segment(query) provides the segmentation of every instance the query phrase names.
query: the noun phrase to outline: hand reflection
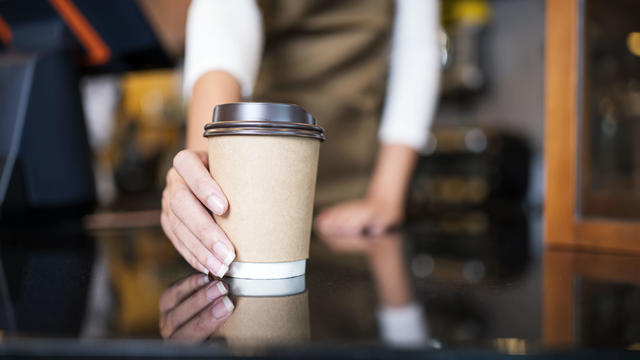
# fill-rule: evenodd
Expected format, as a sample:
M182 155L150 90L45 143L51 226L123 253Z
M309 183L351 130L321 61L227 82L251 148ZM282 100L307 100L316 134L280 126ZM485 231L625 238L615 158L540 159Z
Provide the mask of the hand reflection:
M188 277L165 290L161 297L159 304L160 314L160 334L165 339L175 339L195 341L202 341L218 329L227 319L234 309L234 305L226 295L229 291L222 281L211 281L207 275L197 274Z
M369 261L369 267L374 280L379 303L377 314L380 333L383 341L391 345L402 347L422 346L429 342L428 330L421 304L416 303L404 253L404 235L395 231L377 236L320 236L320 239L334 251L344 253L361 253L366 255Z
M333 235L324 235L318 234L319 238L335 252L350 254L368 254L379 240L385 237L385 235L375 237L360 235L355 236Z
M385 306L397 307L411 303L413 299L413 294L409 279L409 275L404 255L404 243L402 233L387 233L377 236L320 236L321 240L329 246L333 251L343 253L361 253L367 255L370 266L370 270L374 278L380 303Z

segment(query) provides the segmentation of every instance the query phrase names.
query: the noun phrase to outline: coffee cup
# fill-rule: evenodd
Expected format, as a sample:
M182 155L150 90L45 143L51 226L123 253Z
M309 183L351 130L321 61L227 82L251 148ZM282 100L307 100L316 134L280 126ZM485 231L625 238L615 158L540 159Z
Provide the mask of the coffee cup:
M214 215L216 221L234 245L237 259L230 265L228 273L230 277L253 279L273 279L294 277L304 274L308 257L320 143L324 140L324 131L309 112L296 105L272 103L231 103L215 106L212 122L206 125L204 136L208 138L209 165L211 176L219 185L229 201L229 211L222 216Z

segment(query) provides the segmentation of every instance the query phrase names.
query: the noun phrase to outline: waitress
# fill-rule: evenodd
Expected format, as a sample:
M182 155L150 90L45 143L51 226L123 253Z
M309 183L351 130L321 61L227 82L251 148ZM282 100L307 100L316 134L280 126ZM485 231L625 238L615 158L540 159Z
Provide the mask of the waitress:
M188 104L187 147L175 156L163 195L161 220L164 231L178 251L194 268L220 276L225 274L235 254L232 244L207 211L223 216L229 206L223 191L208 174L207 141L202 135L205 124L210 121L213 108L219 104L244 100L298 104L314 115L330 139L321 150L315 206L320 209L315 221L316 231L326 234L354 235L362 233L379 234L402 221L409 182L421 147L425 145L436 102L440 61L438 35L439 23L439 5L437 0L348 0L336 1L314 0L193 0L188 13L185 58L184 91Z

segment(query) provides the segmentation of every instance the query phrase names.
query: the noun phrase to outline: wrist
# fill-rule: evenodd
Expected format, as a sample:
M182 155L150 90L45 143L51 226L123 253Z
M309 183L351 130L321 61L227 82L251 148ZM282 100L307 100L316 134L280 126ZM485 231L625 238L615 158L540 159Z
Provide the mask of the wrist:
M386 144L382 144L381 148L378 155L374 172L371 179L366 196L367 200L371 201L401 212L404 210L410 181L417 158L417 152L413 149L402 145Z
M392 209L397 210L404 210L406 199L406 195L403 191L399 192L397 188L395 189L380 189L372 185L367 192L366 197L367 201Z

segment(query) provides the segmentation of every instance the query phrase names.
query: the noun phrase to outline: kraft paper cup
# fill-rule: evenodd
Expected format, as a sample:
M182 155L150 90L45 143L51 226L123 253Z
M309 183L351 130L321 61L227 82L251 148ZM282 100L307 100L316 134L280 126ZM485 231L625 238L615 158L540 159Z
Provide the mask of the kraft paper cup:
M223 216L214 215L216 221L234 245L236 252L236 259L230 266L228 273L230 277L254 279L273 279L294 277L305 273L306 259L308 259L313 207L320 143L324 138L324 132L309 113L296 105L266 103L234 103L216 106L212 122L205 127L205 135L208 139L209 166L211 175L223 190L229 202L229 211Z
M233 312L217 332L215 336L223 337L231 348L251 348L271 346L291 346L305 343L310 340L310 330L308 296L305 286L305 280L304 275L292 278L268 280L242 279L231 279L227 280L230 290L229 294L234 298L235 307Z

